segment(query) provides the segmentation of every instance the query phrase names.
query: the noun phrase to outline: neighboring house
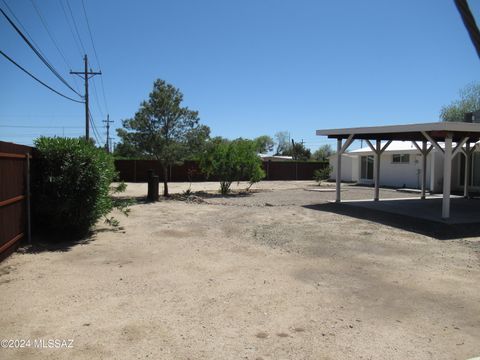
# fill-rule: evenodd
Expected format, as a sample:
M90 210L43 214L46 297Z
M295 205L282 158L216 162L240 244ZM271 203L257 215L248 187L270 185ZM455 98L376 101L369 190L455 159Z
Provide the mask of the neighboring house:
M380 186L403 188L420 188L422 173L421 154L410 141L393 141L381 156L380 167ZM365 147L342 154L342 181L359 183L368 185L373 184L374 162L374 152L368 147ZM434 148L427 157L427 188L432 192L441 192L443 184L443 153ZM452 165L452 190L462 190L464 183L465 157L460 153L453 158ZM471 190L480 190L480 152L475 152L472 159ZM336 155L332 155L329 159L330 165L333 169L330 177L335 180Z

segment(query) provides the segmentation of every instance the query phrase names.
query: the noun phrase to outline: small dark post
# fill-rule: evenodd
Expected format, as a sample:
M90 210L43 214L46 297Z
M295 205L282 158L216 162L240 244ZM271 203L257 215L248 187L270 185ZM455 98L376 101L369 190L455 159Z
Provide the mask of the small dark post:
M148 187L147 198L149 201L153 201L153 183L154 171L153 169L149 169L147 173L147 179Z
M158 175L154 175L152 179L152 196L151 201L158 201L159 199L159 177Z

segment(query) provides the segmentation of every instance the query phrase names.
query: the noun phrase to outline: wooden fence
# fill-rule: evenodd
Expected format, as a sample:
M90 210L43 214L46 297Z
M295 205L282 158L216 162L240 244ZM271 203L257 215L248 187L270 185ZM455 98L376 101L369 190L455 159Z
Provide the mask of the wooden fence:
M0 260L4 258L16 249L22 239L30 237L29 214L29 193L27 190L29 187L29 168L30 160L33 148L26 146L10 143L0 141Z
M266 174L265 180L312 180L314 171L318 169L323 169L328 166L328 162L314 162L284 161L280 162L274 161L268 161L261 163ZM120 177L120 180L128 182L146 182L148 170L152 169L162 180L163 176L163 169L157 161L153 160L116 160L115 165ZM191 181L195 182L208 180L215 181L215 178L206 178L199 168L197 161L187 161L181 165L173 166L169 169L169 180L172 182L184 182Z

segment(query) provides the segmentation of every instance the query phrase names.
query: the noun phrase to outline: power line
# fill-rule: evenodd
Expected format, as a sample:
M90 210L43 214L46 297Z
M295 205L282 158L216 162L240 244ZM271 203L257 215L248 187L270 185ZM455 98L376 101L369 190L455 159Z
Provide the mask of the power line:
M26 28L12 10L9 6L7 2L4 0L2 0L3 3L10 13L14 18L23 30L27 35L32 43L36 46L45 58L47 57L41 52L40 48L36 42L34 40Z
M80 57L82 56L82 51L80 48L80 46L76 37L75 36L72 26L68 18L68 16L64 6L62 0L59 0L60 6L64 15L65 19L71 34L73 38Z
M69 1L66 1L67 7L69 11L73 22L74 28L81 46L83 53L86 53L85 48L81 39L80 35L72 10L70 6Z
M0 127L5 128L31 128L35 129L39 128L52 129L58 128L61 129L65 128L66 129L83 129L83 127L67 126L50 126L22 125L0 125Z
M103 139L97 129L94 121L91 115L91 112L89 112L90 119L90 123L91 123L95 139L100 146L103 142Z
M95 98L98 108L99 111L102 118L104 118L104 114L100 105L100 102L98 97L96 85L95 80L96 79L92 78L93 89L94 91Z
M102 68L97 51L95 45L90 25L87 14L84 0L82 0L82 5L85 18L90 38L94 52L95 57L100 71L102 70ZM100 78L101 82L101 87L106 111L109 112L108 108L108 104L106 99L105 90L103 79L103 77ZM95 88L95 83L94 86Z
M27 44L42 61L52 72L54 75L70 89L78 95L81 96L81 94L74 89L58 72L46 59L27 38L15 24L1 8L0 11L4 16L10 24L22 38Z
M86 11L84 0L81 1L84 14L86 21L87 26L90 38L94 52L97 63L101 71L101 66L99 60L99 59L94 42L88 18Z
M80 101L69 97L65 95L54 89L36 77L27 70L17 63L2 51L0 49L0 54L3 56L12 63L35 80L50 90L59 95L69 100L79 103L85 103L82 101Z
M51 32L50 31L46 21L42 15L39 9L36 5L34 0L30 0L40 20L48 35L58 52L61 56L69 71L72 67L66 57L64 53L59 46L55 38ZM74 84L78 92L78 85L76 81L76 78L74 78Z

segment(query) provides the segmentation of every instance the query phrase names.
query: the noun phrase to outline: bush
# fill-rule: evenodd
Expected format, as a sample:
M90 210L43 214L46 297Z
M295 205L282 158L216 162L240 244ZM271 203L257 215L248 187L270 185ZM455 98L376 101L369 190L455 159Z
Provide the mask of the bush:
M88 143L81 139L40 137L34 142L38 152L33 164L32 173L32 211L35 230L47 233L53 237L63 236L74 237L85 235L89 230L102 216L106 217L117 204L110 196L111 189L110 184L115 180L116 176L113 157L102 149L95 148L94 144ZM111 218L106 220L114 225L118 224L115 219ZM121 185L114 191L121 191L125 190L125 185Z
M261 165L261 160L258 156L256 150L257 147L255 141L240 139L232 141L213 141L207 148L200 161L200 167L207 177L213 176L219 179L220 183L220 193L227 194L230 190L231 182L238 182L242 180L247 180L251 183L247 190L255 183L260 181L265 175Z
M314 171L314 180L315 180L320 183L323 180L328 180L332 171L333 170L331 166L326 166L326 167L322 169L318 169Z

